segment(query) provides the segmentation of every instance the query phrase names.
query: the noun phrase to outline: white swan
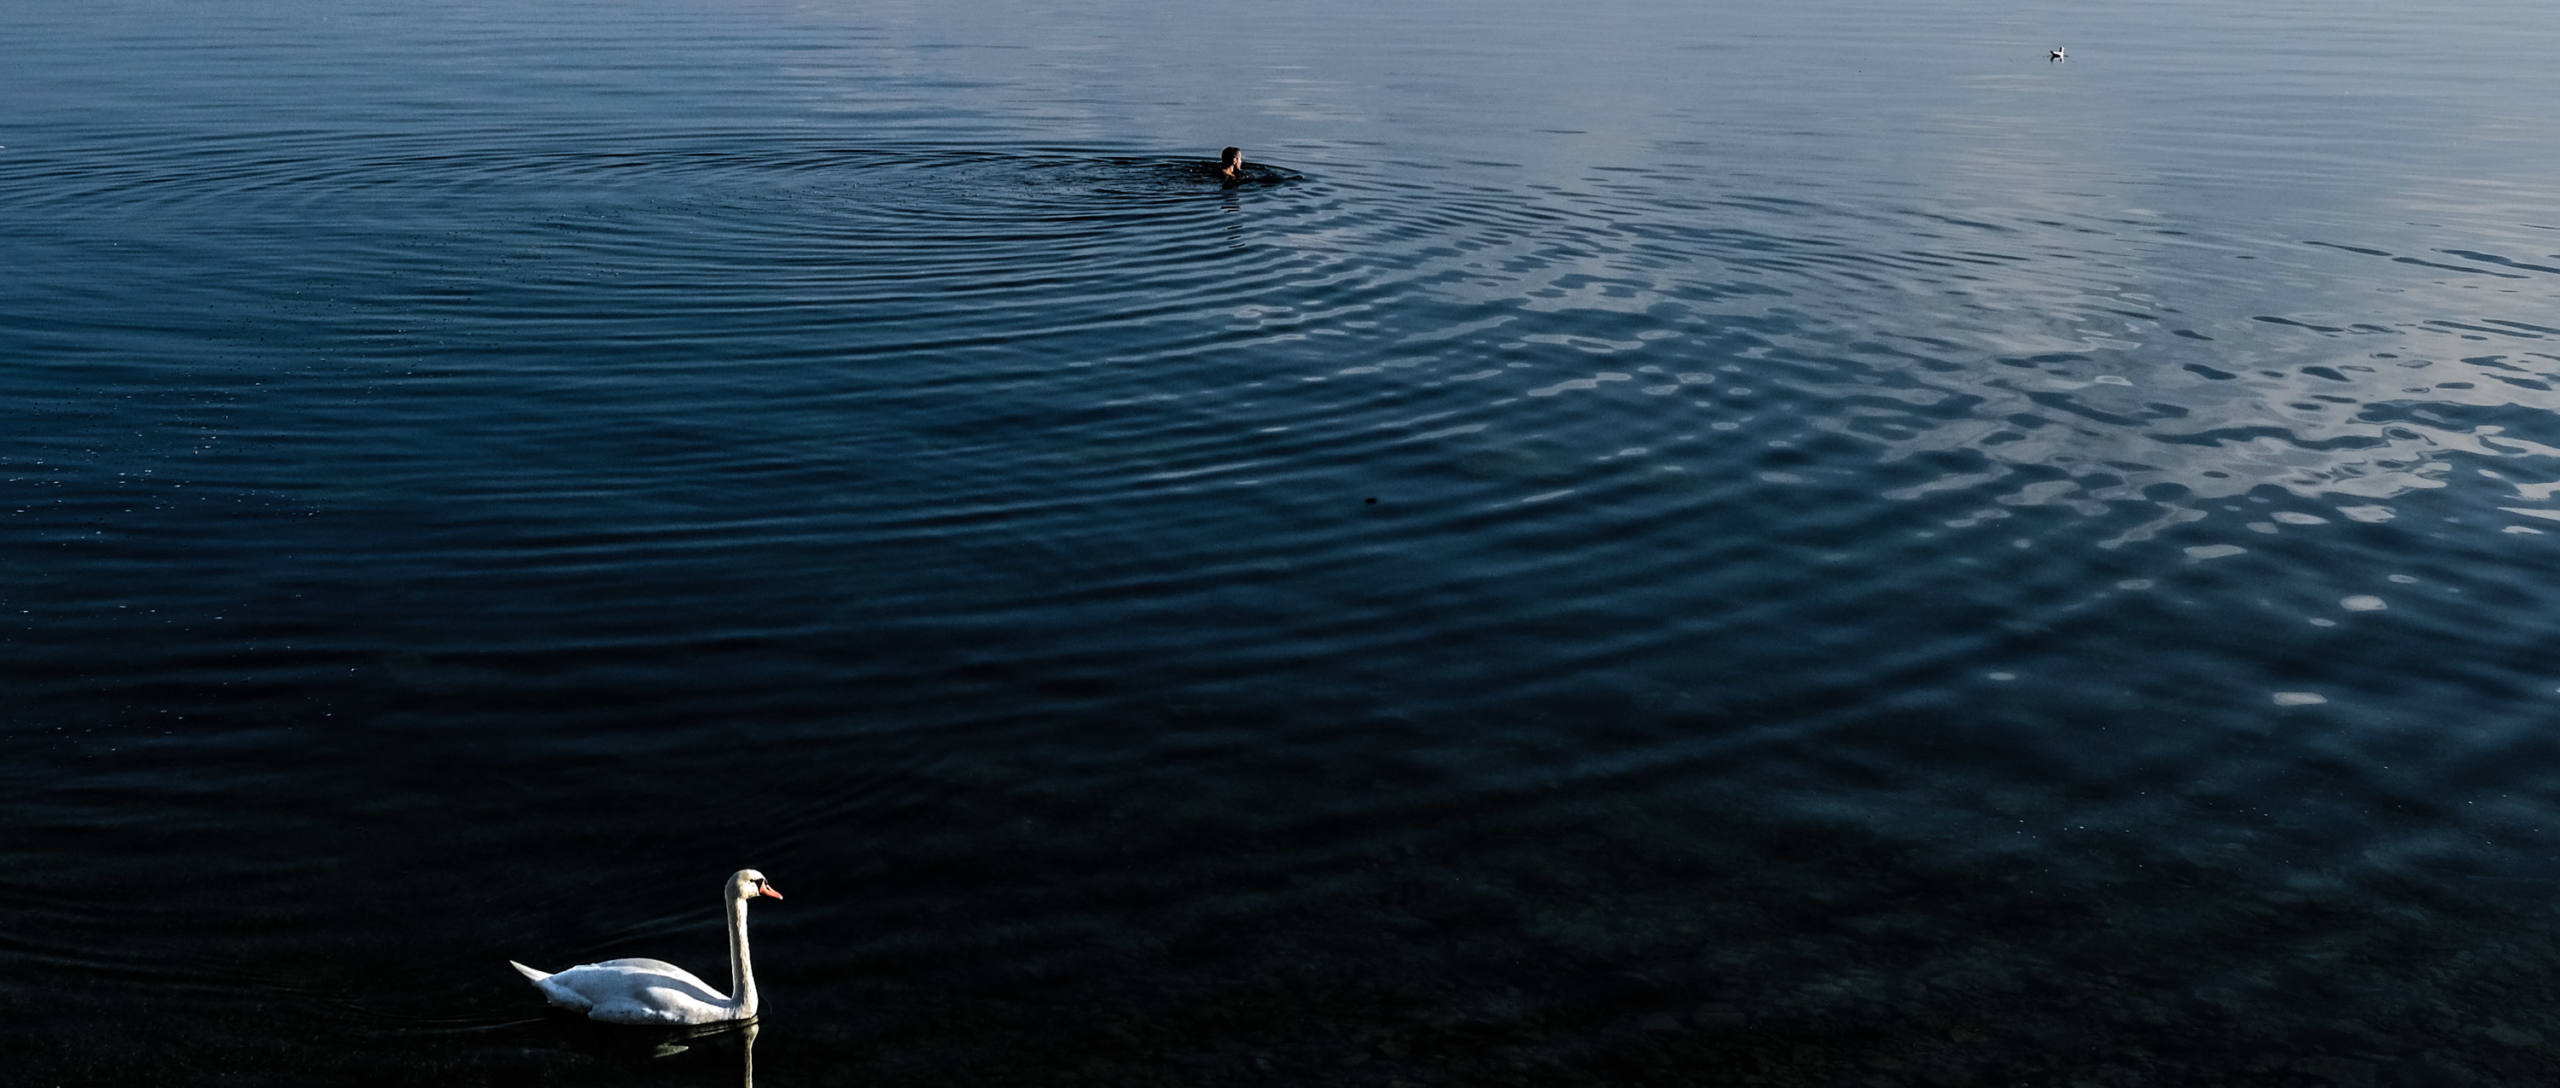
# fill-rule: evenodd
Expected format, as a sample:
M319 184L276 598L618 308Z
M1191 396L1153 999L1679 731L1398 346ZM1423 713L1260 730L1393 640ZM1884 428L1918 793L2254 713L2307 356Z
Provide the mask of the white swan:
M724 898L732 965L732 992L726 997L681 968L657 959L624 958L577 966L557 973L544 972L511 960L510 964L534 984L553 1005L583 1013L601 1022L648 1025L688 1025L750 1020L757 1015L759 1002L751 967L746 931L748 901L760 897L783 898L759 871L745 868L727 881Z

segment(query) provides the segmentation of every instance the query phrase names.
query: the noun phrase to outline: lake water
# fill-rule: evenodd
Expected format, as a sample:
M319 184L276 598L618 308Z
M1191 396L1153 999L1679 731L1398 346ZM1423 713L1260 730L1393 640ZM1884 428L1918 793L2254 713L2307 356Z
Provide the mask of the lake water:
M2559 20L2544 1L2215 3L1016 3L21 0L0 18L0 1080L13 1084L734 1084L1066 1084L2513 1084L2560 1081L2560 589ZM508 966L656 955L722 978L718 883L752 864L789 897L755 909L760 1030L664 1046L551 1018ZM1196 173L1226 143L1269 169L1238 187Z

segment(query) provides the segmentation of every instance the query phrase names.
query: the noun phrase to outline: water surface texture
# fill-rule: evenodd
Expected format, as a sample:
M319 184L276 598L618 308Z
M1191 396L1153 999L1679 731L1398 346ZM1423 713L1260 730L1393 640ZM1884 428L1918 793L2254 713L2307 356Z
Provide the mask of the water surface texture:
M2560 24L2546 3L1481 3L223 2L30 0L0 16L0 1069L23 1084L732 1084L973 1085L2538 1083L2560 1081L2560 733L2560 393ZM558 1021L509 968L644 954L720 976L719 881L752 864L788 895L753 914L764 1016L755 1037L639 1041ZM1224 188L1195 167L1231 142L1270 172Z

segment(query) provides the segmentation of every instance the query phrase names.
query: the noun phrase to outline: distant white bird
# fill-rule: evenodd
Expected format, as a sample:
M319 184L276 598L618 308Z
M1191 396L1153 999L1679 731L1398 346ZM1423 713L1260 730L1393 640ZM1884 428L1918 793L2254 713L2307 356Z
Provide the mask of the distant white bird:
M2063 61L2067 59L2067 53L2066 48L2057 46L2049 51L2049 62L2054 61Z
M760 897L783 898L759 871L748 869L735 873L724 889L732 968L732 991L724 996L690 973L663 961L641 958L613 959L550 973L510 961L555 1006L586 1013L591 1019L614 1023L652 1025L688 1025L753 1020L760 1009L746 939L747 902Z

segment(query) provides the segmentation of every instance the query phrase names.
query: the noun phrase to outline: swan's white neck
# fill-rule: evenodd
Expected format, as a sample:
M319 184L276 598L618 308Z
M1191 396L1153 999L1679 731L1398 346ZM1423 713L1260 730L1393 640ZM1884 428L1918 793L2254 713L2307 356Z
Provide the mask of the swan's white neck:
M732 984L730 1000L738 1019L748 1019L757 1015L759 1001L753 977L746 927L748 901L744 898L733 895L728 898L727 909L732 968Z

